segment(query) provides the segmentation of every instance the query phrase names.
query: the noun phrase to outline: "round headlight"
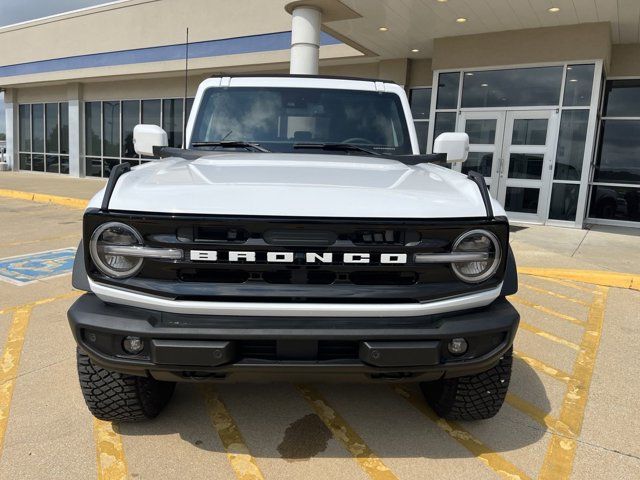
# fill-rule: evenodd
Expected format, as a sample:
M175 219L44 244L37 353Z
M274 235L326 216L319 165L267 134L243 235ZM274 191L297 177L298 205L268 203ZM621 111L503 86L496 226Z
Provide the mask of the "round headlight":
M455 274L462 280L469 283L479 283L491 277L496 271L500 263L501 257L500 245L496 236L491 232L484 230L471 230L461 235L454 244L453 249L453 253L477 254L478 259L470 261L468 260L452 263L452 267Z
M135 275L140 269L143 262L143 258L110 253L110 247L125 246L143 246L143 241L141 235L133 228L125 224L117 222L109 222L98 227L92 235L90 242L90 254L93 261L99 270L106 275L113 278L125 278Z

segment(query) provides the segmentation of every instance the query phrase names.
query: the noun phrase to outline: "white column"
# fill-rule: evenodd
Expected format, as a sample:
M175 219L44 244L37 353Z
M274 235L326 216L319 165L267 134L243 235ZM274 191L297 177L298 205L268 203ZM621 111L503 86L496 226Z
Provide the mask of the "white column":
M14 89L6 89L4 95L5 111L6 133L6 150L5 161L8 163L11 170L18 170L19 166L18 155L19 144L18 143L18 114L17 91Z
M75 177L85 177L84 153L83 116L82 84L73 84L68 86L67 93L67 97L69 109L69 175Z
M321 22L322 12L315 7L303 6L295 8L292 12L292 30L290 72L291 74L314 75L318 75Z

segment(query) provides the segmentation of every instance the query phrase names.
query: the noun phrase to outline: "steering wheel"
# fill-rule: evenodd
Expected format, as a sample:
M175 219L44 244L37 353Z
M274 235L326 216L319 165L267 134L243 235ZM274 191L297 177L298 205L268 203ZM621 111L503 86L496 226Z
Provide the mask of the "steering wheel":
M359 143L371 144L374 143L370 140L362 137L352 137L342 141L342 143L350 143L348 144Z

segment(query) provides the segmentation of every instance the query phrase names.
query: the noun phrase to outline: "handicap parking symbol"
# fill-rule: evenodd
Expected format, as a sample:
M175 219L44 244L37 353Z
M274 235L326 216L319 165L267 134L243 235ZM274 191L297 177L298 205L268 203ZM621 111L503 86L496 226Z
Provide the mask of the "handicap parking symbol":
M63 249L41 252L2 259L0 259L0 280L8 282L20 286L29 284L39 280L58 276L66 274L72 271L76 249L73 247Z

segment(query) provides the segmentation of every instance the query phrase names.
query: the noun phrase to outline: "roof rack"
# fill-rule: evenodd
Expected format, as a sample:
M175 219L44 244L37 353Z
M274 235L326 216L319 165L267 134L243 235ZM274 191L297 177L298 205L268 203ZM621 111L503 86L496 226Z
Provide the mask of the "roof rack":
M235 75L224 73L212 74L209 78L227 77L234 78L272 77L279 78L284 78L288 77L295 78L309 78L324 79L347 80L378 82L393 84L397 85L397 83L393 81L384 79L369 78L345 76L319 75L289 74L241 74Z

